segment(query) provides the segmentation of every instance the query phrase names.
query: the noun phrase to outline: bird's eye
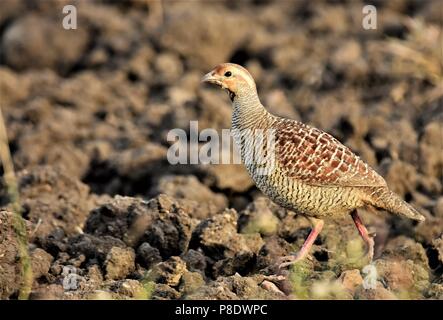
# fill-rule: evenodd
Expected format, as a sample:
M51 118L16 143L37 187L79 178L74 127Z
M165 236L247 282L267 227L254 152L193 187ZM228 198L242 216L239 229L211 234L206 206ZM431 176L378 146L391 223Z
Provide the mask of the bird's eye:
M226 71L224 75L225 77L229 77L233 74L229 71L228 71L227 72Z

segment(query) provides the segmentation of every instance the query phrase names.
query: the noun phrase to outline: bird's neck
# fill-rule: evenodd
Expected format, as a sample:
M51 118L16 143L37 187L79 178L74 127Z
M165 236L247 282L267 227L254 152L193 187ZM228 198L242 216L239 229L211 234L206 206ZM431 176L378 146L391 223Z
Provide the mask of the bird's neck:
M266 128L267 125L271 116L261 103L258 96L257 92L254 90L249 90L249 92L244 92L234 97L232 103L233 103L232 126L233 129L249 129Z

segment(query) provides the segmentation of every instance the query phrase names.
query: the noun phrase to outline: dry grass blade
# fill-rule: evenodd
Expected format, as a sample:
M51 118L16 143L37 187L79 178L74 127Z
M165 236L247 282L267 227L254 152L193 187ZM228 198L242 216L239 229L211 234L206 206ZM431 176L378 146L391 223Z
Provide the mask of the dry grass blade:
M13 164L10 152L5 123L3 117L1 107L0 109L0 157L4 172L4 178L8 191L8 195L10 200L13 213L13 223L17 239L19 250L19 256L21 268L22 280L22 285L19 294L19 299L28 299L32 286L32 280L33 282L31 263L28 250L28 242L25 222L21 215L21 208L19 200L18 187Z

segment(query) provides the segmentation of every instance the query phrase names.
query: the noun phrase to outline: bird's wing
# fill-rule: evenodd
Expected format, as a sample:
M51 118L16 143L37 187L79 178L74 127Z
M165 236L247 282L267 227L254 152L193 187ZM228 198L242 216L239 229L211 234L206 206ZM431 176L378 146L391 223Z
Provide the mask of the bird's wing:
M385 180L349 149L328 133L293 120L283 119L280 118L274 125L275 130L276 156L277 162L282 171L288 176L312 185L331 186L350 186L355 187L360 186L364 187L371 186L386 186Z

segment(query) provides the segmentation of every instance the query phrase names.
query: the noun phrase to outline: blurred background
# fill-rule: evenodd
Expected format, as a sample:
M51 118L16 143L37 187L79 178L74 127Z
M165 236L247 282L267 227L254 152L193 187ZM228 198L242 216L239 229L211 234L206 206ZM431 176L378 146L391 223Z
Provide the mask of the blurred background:
M411 222L391 217L369 220L380 231L378 252L382 251L386 242L400 234L423 247L426 268L434 272L417 297L422 297L434 278L441 280L443 253L443 151L442 2L438 0L416 0L370 1L377 8L377 28L369 30L362 28L364 1L245 0L241 1L103 0L2 0L0 14L0 101L15 167L18 174L20 195L26 218L36 228L30 240L57 259L64 249L47 239L57 233L60 241L81 232L91 210L119 195L149 199L163 193L180 200L192 209L192 218L198 222L216 215L229 207L241 212L237 229L241 232L252 213L259 210L260 194L241 165L170 165L165 158L170 143L166 139L167 132L174 128L189 129L189 121L198 119L200 128L230 129L231 106L225 92L200 85L200 77L219 63L230 61L245 66L254 75L262 102L274 114L303 121L333 134L385 177L389 186L426 215L428 221L417 226ZM77 10L77 30L64 30L64 5L74 5ZM302 233L274 228L270 232L292 243L306 235L307 225L301 225ZM281 220L287 215L268 203L272 216ZM3 187L0 196L0 204L7 206L8 198ZM231 266L230 271L209 274L232 274L239 270ZM160 250L161 259L168 259L168 254ZM87 266L94 264L87 260L78 265ZM259 230L264 239L268 231Z

